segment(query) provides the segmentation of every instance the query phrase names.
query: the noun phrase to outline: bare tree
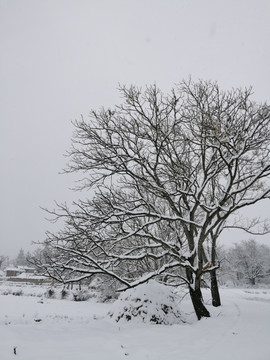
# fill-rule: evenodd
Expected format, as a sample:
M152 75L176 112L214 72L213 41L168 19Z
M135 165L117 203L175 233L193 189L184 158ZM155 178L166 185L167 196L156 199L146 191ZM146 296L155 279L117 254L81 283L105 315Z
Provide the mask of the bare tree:
M243 241L239 244L235 244L233 248L228 251L227 257L230 264L231 270L237 277L239 281L247 281L251 285L255 285L257 280L265 278L270 275L270 248L264 245L260 245L253 240L249 240L247 241Z
M4 268L5 263L9 262L8 261L8 258L6 256L0 255L0 270L1 270L3 266Z
M29 265L28 261L27 260L27 256L25 254L24 250L21 248L19 251L19 252L16 258L15 257L15 262L16 266L25 266Z
M84 176L79 188L95 190L95 194L90 199L78 201L70 208L61 204L57 210L51 212L56 218L65 220L65 228L57 234L49 234L46 243L54 255L46 268L62 281L72 281L102 273L113 277L122 284L122 289L133 287L154 277L163 277L185 281L189 288L190 295L198 318L211 316L203 303L201 291L201 278L204 273L214 271L218 266L213 259L216 240L232 216L243 208L269 198L268 178L270 174L269 142L270 138L270 106L256 104L250 100L251 89L222 92L216 83L200 81L196 83L189 81L180 83L169 95L165 95L154 85L143 90L133 87L121 87L120 92L123 98L123 104L112 109L91 112L89 120L82 119L74 123L75 130L72 147L68 154L71 159L65 172L82 172ZM185 277L180 269L185 268Z

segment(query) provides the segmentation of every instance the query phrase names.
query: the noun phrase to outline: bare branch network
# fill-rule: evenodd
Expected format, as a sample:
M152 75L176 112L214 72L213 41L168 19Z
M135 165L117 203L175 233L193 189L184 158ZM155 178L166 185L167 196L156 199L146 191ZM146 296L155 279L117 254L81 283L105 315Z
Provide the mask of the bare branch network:
M218 266L215 262L215 252L216 240L225 227L235 226L256 232L257 221L230 223L231 216L243 208L269 198L270 189L269 185L270 165L269 147L270 133L270 106L251 101L251 89L238 89L227 92L221 91L216 83L200 81L196 83L183 81L172 90L170 94L164 95L155 85L142 90L135 87L120 87L123 103L113 109L91 111L89 119L82 118L74 123L75 129L66 172L80 172L84 176L79 189L95 189L95 196L91 199L77 202L72 212L66 205L60 205L58 210L53 212L56 218L65 218L65 228L57 234L49 234L46 243L49 261L42 265L50 275L64 282L87 278L97 274L104 274L115 278L126 288L135 286L154 277L159 277L175 279L177 275L189 285L191 293L195 292L200 299L200 284L202 273L214 271ZM264 226L263 232L270 230Z

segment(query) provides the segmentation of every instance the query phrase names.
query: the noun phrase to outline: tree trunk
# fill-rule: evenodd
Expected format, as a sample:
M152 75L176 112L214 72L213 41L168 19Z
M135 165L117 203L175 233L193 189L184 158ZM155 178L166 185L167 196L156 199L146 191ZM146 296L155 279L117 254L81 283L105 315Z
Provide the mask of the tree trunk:
M189 286L189 291L191 299L196 315L199 321L202 317L210 317L210 314L206 308L203 303L203 299L200 287L200 277L197 272L195 278L194 289L191 284L193 284L194 281L192 271L188 268L186 268L186 275L190 285Z
M201 290L199 289L194 290L190 285L189 287L189 291L190 295L193 305L196 315L199 321L202 317L210 317L210 313L209 312L206 308L203 303L203 299L202 297Z
M211 271L210 272L211 290L212 300L212 305L215 307L221 306L221 302L220 297L218 285L216 274L216 269L215 269ZM211 232L212 244L212 250L211 259L212 265L215 265L216 263L216 248L217 234L216 236L212 233Z
M216 270L212 270L210 273L211 285L212 303L213 306L216 307L221 306L221 302L220 297L218 285L216 274Z

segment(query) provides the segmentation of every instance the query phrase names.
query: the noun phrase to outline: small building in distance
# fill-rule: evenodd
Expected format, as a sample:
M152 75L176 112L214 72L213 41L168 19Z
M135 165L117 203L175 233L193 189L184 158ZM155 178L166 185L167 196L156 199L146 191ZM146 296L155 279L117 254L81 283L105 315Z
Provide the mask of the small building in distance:
M51 280L46 277L39 274L36 274L36 269L28 266L20 266L16 267L14 266L10 266L12 267L7 267L5 270L5 280L12 282L24 283L39 284L50 284Z
M11 267L7 267L5 270L6 276L7 278L11 277L15 277L22 273L24 271L18 267L12 266Z

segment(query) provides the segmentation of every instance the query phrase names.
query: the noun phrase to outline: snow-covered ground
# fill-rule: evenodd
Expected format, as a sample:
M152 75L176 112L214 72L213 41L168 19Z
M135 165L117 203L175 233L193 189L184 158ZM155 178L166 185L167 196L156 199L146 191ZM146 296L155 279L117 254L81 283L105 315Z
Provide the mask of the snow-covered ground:
M27 360L119 360L123 359L184 360L198 359L217 360L270 360L270 289L221 289L223 306L215 309L208 305L212 315L209 319L196 321L187 296L182 300L180 307L184 313L187 322L170 326L166 325L154 325L139 323L117 323L108 317L103 317L111 310L112 304L98 303L93 299L83 302L76 302L68 300L59 300L28 296L0 295L0 360L18 359ZM209 301L209 290L204 295L207 302ZM16 355L13 353L16 346Z

